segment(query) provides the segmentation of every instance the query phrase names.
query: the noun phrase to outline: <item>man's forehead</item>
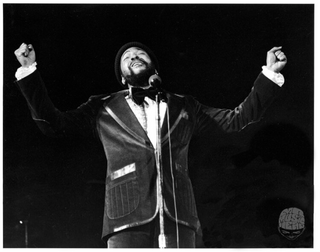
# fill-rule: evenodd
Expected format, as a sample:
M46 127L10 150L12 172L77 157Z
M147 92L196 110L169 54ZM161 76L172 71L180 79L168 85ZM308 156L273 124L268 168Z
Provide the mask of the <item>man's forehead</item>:
M127 49L126 49L124 53L123 52L122 56L129 52L136 51L136 50L140 50L145 52L146 51L142 49L139 47L131 47Z

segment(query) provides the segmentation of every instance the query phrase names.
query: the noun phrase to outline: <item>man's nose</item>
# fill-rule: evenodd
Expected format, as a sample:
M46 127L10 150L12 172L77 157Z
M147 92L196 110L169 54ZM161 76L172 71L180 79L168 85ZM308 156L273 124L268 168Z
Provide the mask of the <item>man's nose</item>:
M138 55L132 55L131 60L139 59Z

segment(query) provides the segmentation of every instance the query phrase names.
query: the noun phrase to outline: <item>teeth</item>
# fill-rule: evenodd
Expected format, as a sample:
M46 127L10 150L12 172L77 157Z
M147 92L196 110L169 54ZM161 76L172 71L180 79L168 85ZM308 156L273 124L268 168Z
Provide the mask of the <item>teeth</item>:
M141 66L143 64L140 62L136 62L131 65L133 66Z

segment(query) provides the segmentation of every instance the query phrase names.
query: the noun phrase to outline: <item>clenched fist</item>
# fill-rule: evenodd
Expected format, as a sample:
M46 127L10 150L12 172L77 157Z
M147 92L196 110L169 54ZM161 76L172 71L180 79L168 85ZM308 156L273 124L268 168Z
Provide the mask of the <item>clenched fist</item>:
M33 64L36 60L36 57L34 49L32 45L30 44L28 45L24 43L23 42L20 46L14 53L16 55L17 59L20 63L22 67L28 67Z
M267 58L266 60L267 68L272 71L278 73L284 68L287 62L287 58L285 54L281 50L282 47L273 47L272 49L267 52Z

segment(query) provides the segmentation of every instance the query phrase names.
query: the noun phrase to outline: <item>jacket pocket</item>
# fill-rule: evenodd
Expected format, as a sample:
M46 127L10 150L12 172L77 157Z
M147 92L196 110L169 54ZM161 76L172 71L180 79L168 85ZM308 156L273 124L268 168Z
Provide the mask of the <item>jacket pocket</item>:
M138 182L136 178L132 178L115 184L108 189L106 194L107 200L107 214L110 219L117 219L128 215L134 211L138 207L139 203L139 186Z

